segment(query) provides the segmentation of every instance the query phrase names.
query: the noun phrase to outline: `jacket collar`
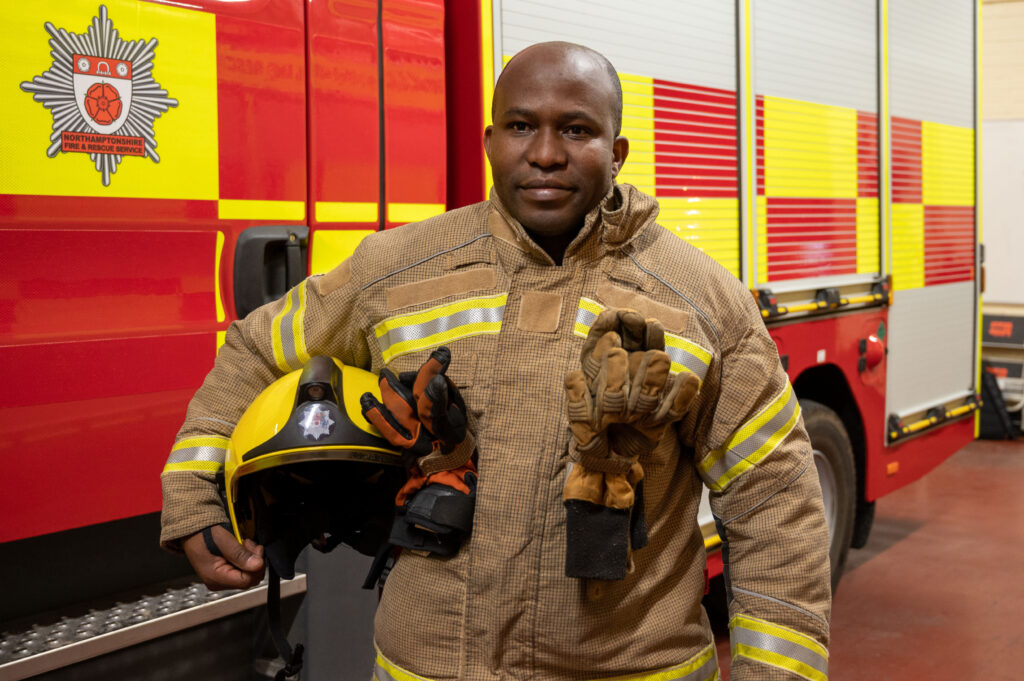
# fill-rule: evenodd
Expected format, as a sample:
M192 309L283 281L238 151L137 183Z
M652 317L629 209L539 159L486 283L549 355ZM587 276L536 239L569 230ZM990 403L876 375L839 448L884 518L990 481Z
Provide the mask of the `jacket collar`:
M596 249L595 256L599 257L608 251L621 249L636 238L646 225L655 221L659 212L657 200L628 184L613 184L612 188L600 203L586 215L583 228L566 250L566 258L581 257L586 259L589 252ZM543 249L532 240L519 221L512 217L492 187L490 198L491 210L489 220L490 231L496 237L512 244L529 255L550 263L551 259Z

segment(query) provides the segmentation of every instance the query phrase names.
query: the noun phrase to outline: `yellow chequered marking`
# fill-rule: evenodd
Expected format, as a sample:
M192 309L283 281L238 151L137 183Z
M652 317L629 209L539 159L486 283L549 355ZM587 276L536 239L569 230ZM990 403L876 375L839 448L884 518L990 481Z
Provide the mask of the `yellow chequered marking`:
M276 364L281 371L288 372L300 369L310 358L306 348L304 336L304 317L306 305L306 282L303 282L288 292L283 309L273 318L271 327L273 352Z
M973 129L924 121L922 125L922 174L923 204L929 205L973 206L975 201L975 179L974 174L975 158Z
M508 293L503 293L495 296L475 297L441 305L419 312L391 317L377 324L373 329L385 363L404 354L434 347L460 339L480 335L491 335L500 333Z
M407 223L421 221L445 212L445 204L441 203L388 203L387 208L387 218L389 222Z
M799 419L800 411L798 400L788 380L786 386L774 400L730 436L723 445L706 455L698 465L698 470L711 490L722 491L737 477L759 463L774 450L783 439L792 431Z
M894 203L891 208L892 230L892 249L891 254L893 290L904 290L923 287L925 283L924 270L924 207L920 204L900 204Z
M762 284L767 283L769 275L768 268L767 211L767 197L759 195L756 199L756 228L757 232L756 236L757 252L757 276L756 280L758 284Z
M619 77L623 92L623 127L622 134L629 139L629 155L617 178L617 182L632 184L642 191L651 195L655 195L655 137L653 79L639 75L620 73Z
M858 198L856 204L857 273L875 273L880 271L880 242L879 219L879 202L877 198Z
M697 344L678 335L665 332L665 350L671 360L670 372L675 373L688 372L696 374L702 382L710 366L712 355L710 351ZM584 297L580 299L574 326L574 335L586 338L595 320L606 307L591 299Z
M743 657L785 670L809 681L828 681L828 651L814 639L797 631L756 618L738 614L730 622L730 638L733 659Z
M184 438L174 444L163 471L165 473L182 471L217 472L223 469L229 439L219 436L204 436L198 437Z
M853 109L767 96L764 99L764 139L765 195L769 197L812 198L853 198L857 196L857 111Z
M228 199L219 199L218 204L218 219L258 220L277 220L300 221L305 219L305 203L301 201L240 200Z
M315 217L318 222L361 222L376 223L378 219L378 204L374 202L335 202L317 201L315 205Z
M739 276L740 257L739 204L738 199L708 198L669 198L659 198L661 210L657 221L675 235L708 254L735 275Z
M375 232L377 230L340 230L318 229L313 232L310 259L310 275L326 273L331 270L352 255L358 245L367 236Z

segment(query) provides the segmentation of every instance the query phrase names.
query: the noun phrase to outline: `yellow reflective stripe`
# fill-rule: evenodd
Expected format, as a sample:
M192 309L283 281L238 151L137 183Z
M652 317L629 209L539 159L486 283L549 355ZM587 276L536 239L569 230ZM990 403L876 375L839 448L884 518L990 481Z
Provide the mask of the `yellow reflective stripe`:
M228 438L216 436L202 436L200 437L188 438L180 440L173 445L172 452L195 447L217 447L226 448L228 444Z
M605 307L594 301L585 297L581 297L579 301L577 315L575 320L573 334L585 338L586 338L593 323L604 308Z
M224 469L224 463L205 461L193 461L191 462L170 463L165 465L162 473L186 471L191 472L197 471L202 472L217 473Z
M445 212L445 204L400 203L387 203L387 217L389 222L399 222L406 223L419 221L427 219Z
M665 333L666 352L670 355L672 362L670 370L674 373L678 373L682 371L688 371L697 375L703 381L711 362L712 357L711 352L697 344L671 333Z
M811 681L828 681L828 651L813 638L791 629L749 616L737 615L730 621L730 637L733 658L744 657L789 671Z
M165 466L163 472L184 471L193 471L216 472L223 468L229 439L218 436L201 436L182 439L174 444Z
M373 328L385 363L401 355L432 347L470 336L496 334L500 332L508 293L498 295L465 299L437 306L426 310L385 319Z
M374 202L333 202L317 201L314 206L315 212L315 217L318 222L378 222L378 204Z
M696 655L680 665L638 675L628 675L604 678L598 681L713 681L719 678L719 671L717 661L717 652L714 645L709 645Z
M383 656L378 649L374 672L374 677L375 681L430 681L430 680L402 669Z
M292 324L292 329L294 340L295 355L298 365L296 368L303 366L310 358L306 348L304 333L304 315L306 307L306 286L305 283L298 285L299 308L293 317Z
M712 356L710 351L676 334L665 333L666 351L672 360L670 371L675 374L685 371L693 373L703 381L711 362ZM589 298L581 297L579 301L573 332L577 336L586 338L595 320L605 307Z
M605 678L598 681L716 681L719 677L716 650L713 643L682 664L661 670L638 675L629 675ZM426 678L407 671L399 667L385 657L377 650L374 672L374 681L431 681Z
M305 201L238 200L226 199L218 199L218 219L253 219L257 220L274 219L300 221L305 219Z
M309 360L304 338L304 316L306 300L306 283L303 282L291 290L286 296L283 308L272 320L271 334L272 346L275 362L284 373L299 369Z
M732 480L765 458L791 432L800 415L799 402L789 382L780 394L760 412L733 433L722 446L709 453L698 465L698 469L705 481L712 490L719 491L725 489Z

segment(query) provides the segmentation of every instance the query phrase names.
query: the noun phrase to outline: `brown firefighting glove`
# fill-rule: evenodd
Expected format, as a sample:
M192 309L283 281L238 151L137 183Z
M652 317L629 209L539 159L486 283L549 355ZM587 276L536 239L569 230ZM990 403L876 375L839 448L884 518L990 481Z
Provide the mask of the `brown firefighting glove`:
M442 555L453 555L471 530L476 483L476 468L472 458L476 441L467 429L467 410L461 394L446 373L452 357L448 348L442 347L434 351L417 372L404 372L398 376L385 368L380 375L381 402L369 392L361 396L362 413L390 443L403 449L410 478L396 496L396 517L389 540L391 544L413 550Z
M574 462L565 483L564 497L567 510L566 576L606 580L623 579L628 571L630 549L640 549L648 543L642 493L643 470L640 459L649 455L670 423L678 420L687 411L699 387L699 379L691 374L671 375L671 360L664 351L664 330L657 320L647 320L632 310L606 310L594 321L581 354L582 371L570 372L566 378L567 403L572 434L571 453Z

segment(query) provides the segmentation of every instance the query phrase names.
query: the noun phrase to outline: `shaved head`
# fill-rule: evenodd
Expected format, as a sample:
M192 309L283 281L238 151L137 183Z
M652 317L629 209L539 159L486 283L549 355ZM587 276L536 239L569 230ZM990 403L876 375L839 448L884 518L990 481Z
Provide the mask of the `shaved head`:
M534 44L515 55L503 70L495 87L492 111L493 124L485 129L484 144L493 173L494 189L508 211L524 227L533 240L559 264L568 246L581 229L586 215L608 194L628 154L628 140L621 136L622 94L618 76L606 58L589 48L562 41Z
M623 103L623 97L621 85L616 69L606 57L597 51L585 46L573 43L561 41L553 41L542 43L538 43L525 48L512 57L500 74L495 87L495 92L501 87L502 79L522 55L526 55L534 51L546 52L557 58L580 58L593 60L603 71L613 93L612 109L614 121L614 132L616 136L621 135ZM495 113L495 100L492 100L492 121Z

